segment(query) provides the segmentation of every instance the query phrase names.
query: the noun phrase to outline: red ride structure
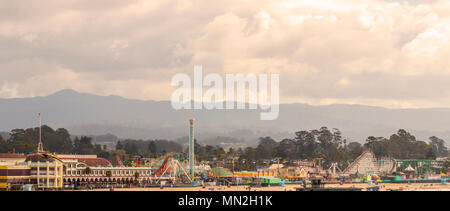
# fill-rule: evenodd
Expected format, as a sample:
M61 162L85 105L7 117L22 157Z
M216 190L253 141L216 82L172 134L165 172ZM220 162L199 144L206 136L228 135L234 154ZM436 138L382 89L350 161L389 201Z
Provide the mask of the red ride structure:
M168 155L165 159L163 163L159 169L152 174L152 176L161 176L164 172L167 166L168 161L170 157L170 155Z
M116 155L116 159L118 164L118 166L123 167L124 167L123 162L122 163L121 159L119 155Z

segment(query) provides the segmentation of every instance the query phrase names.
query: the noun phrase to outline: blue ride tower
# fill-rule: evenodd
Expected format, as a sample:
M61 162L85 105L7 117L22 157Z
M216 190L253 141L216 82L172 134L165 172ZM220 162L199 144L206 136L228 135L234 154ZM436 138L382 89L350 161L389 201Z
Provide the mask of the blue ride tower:
M189 121L190 125L189 142L189 157L190 173L191 180L194 181L195 171L195 163L194 138L194 123L195 119L190 119Z

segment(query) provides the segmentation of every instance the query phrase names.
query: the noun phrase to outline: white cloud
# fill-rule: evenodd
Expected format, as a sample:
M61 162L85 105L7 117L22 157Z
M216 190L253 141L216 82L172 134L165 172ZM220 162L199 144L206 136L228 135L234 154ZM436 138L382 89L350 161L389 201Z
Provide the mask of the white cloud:
M450 106L450 91L447 87L450 73L448 56L450 52L450 2L443 0L427 1L361 0L253 0L242 1L230 0L205 1L197 0L136 0L132 1L112 0L71 0L59 1L18 0L0 2L0 93L0 97L25 97L48 94L66 88L103 95L114 94L132 98L164 100L170 98L171 91L170 80L175 73L184 72L191 74L195 64L203 65L205 73L250 73L273 72L280 73L282 102L304 102L317 104L332 103L356 103L394 107L409 107Z

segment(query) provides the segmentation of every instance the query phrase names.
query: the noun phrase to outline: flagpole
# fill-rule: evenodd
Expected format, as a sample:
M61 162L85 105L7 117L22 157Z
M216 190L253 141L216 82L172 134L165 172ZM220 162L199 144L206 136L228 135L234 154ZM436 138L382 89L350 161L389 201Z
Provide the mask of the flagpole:
M39 140L38 147L37 151L38 153L43 152L42 137L42 122L41 113L37 114L39 115L40 124L39 131Z

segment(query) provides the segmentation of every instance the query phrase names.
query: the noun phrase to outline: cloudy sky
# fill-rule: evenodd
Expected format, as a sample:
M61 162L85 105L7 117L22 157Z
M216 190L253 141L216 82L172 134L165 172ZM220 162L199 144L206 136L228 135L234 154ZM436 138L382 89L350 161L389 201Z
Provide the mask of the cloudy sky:
M168 100L174 88L169 85L174 74L182 72L192 74L194 65L203 65L204 73L280 73L280 101L315 104L352 103L399 108L436 107L450 107L450 0L410 1L378 0L136 0L0 0L0 98L30 97L48 95L62 89L69 89L102 95L118 95L129 98L141 99Z

